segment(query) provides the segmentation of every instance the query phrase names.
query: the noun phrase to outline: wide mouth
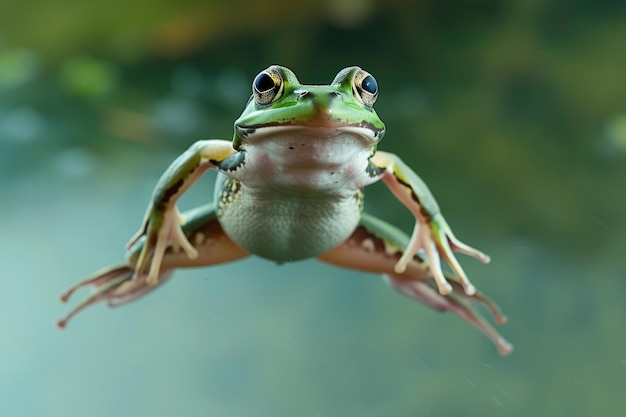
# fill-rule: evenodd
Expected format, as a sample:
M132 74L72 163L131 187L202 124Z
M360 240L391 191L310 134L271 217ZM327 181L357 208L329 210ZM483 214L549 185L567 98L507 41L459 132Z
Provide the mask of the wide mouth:
M327 138L332 138L347 134L361 138L366 144L371 145L376 143L380 140L383 129L377 128L369 123L363 122L353 124L349 124L334 122L327 122L321 123L319 120L314 122L282 123L270 123L252 126L238 126L237 131L240 136L246 140L265 140L288 134L295 134L303 136L322 139Z

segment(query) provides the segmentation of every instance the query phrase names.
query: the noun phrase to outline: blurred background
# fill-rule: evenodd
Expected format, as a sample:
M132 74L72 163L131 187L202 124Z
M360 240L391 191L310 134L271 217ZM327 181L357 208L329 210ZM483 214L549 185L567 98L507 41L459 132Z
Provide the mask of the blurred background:
M614 1L532 0L429 0L201 1L3 0L0 4L0 352L0 416L100 417L175 416L265 417L394 416L621 416L626 412L626 314L624 269L626 265L626 3ZM61 332L53 324L69 310L57 298L68 286L104 266L123 260L125 242L137 230L157 178L172 160L198 138L232 138L232 125L246 103L254 75L274 62L290 67L305 84L329 83L343 66L360 65L376 76L382 92L375 107L389 130L379 149L399 153L430 185L456 235L493 256L489 267L468 258L460 259L475 284L499 303L510 319L500 330L516 346L513 355L502 359L487 339L452 314L438 314L393 292L376 276L342 270L311 261L282 266L255 258L223 266L178 272L170 283L145 299L113 311L99 305L81 315ZM411 231L414 221L383 186L375 185L366 191L366 210ZM212 199L211 173L180 202L184 209Z

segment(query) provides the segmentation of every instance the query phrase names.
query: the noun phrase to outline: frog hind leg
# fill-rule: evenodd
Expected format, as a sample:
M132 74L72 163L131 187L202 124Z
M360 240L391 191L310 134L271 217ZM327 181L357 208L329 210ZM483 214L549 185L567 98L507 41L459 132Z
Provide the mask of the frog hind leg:
M395 227L369 215L363 214L360 223L354 233L343 244L317 257L323 262L351 269L384 274L384 281L401 293L438 311L451 311L483 332L494 343L500 355L507 355L513 350L512 345L497 332L480 314L472 305L481 303L490 311L497 324L505 324L506 318L495 303L478 291L471 295L467 294L462 284L450 274L445 274L453 290L448 294L442 295L433 279L428 264L418 254L414 256L403 273L395 273L394 267L403 254L403 250L410 238Z
M171 242L164 253L156 286L144 280L137 280L133 279L138 258L145 244L145 238L139 239L130 250L127 263L106 268L99 271L93 275L69 288L61 297L61 302L67 302L73 293L77 290L84 287L92 287L92 293L72 310L61 320L56 323L59 328L64 328L69 320L85 308L102 301L106 301L109 307L115 307L133 301L155 289L167 281L174 269L179 268L215 265L239 259L248 256L248 253L235 244L232 240L225 235L216 217L214 206L210 204L185 213L186 222L181 229L190 243L198 253L197 258L189 258L184 249Z

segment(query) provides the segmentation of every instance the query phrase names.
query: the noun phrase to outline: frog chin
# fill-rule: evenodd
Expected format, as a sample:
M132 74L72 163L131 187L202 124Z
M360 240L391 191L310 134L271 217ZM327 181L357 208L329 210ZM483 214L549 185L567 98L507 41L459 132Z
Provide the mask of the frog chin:
M331 128L281 128L265 136L255 136L254 140L245 143L241 148L247 153L245 166L248 173L247 184L261 183L268 188L276 187L297 190L336 190L350 183L356 184L364 174L374 145L370 142L374 136L368 129L351 127Z
M266 128L276 130L266 135L256 137L253 142L253 146L244 146L245 150L250 153L252 150L261 159L268 157L272 164L295 170L300 169L304 170L344 165L358 157L368 157L375 142L372 132L368 129L355 127L325 128L286 128Z

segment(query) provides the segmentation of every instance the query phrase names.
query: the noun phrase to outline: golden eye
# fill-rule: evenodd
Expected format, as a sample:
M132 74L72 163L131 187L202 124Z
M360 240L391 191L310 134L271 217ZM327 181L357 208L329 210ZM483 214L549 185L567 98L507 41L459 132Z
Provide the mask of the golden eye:
M254 79L252 87L254 97L257 104L262 105L267 105L278 99L281 95L283 90L283 81L279 72L274 69L269 69L261 72Z
M353 81L353 89L356 97L360 99L367 107L372 107L376 100L379 92L377 82L373 76L364 70L359 70L355 75Z

